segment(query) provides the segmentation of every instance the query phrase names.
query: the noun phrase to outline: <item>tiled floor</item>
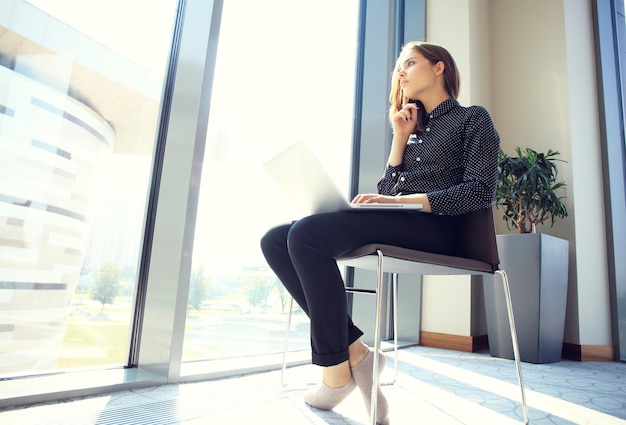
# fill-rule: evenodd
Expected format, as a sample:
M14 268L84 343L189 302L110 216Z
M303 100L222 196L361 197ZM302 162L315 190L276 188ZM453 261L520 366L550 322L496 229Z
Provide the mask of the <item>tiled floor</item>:
M181 424L188 425L211 424L328 424L347 425L368 424L367 415L360 393L356 391L333 411L327 412L310 408L302 402L302 393L319 377L320 371L315 366L302 366L288 369L288 387L281 387L279 371L250 375L228 379L157 387L117 393L110 395L0 412L0 424L61 424L68 425L100 424ZM414 424L456 425L461 424L493 424L502 425L520 423L522 415L515 369L511 361L492 357L487 353L467 353L422 347L413 347L401 350L399 376L395 385L382 388L389 401L391 425ZM539 365L522 363L531 424L580 424L599 425L626 424L626 363L615 362L605 363L562 361L558 363ZM393 361L389 353L384 379L391 377Z

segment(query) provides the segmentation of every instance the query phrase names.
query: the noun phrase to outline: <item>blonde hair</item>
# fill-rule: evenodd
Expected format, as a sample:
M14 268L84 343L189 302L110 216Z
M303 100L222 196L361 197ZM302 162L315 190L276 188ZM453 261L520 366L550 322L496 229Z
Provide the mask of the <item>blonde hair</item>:
M444 65L444 86L448 94L455 99L459 97L460 81L458 69L453 58L445 48L431 43L414 41L407 43L403 48L391 78L391 89L389 97L390 106L389 115L389 121L404 105L404 99L398 76L400 69L400 59L406 51L413 50L420 54L432 64L434 65L441 61ZM425 112L424 108L420 101L417 101L418 108L418 119L416 124L415 133L419 134L423 131L423 127L422 123Z

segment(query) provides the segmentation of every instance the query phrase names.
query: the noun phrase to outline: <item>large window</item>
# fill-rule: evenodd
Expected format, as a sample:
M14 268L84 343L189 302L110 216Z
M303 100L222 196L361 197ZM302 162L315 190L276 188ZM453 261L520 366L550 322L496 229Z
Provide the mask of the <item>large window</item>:
M177 1L123 0L92 1L72 0L3 0L0 7L0 376L23 375L62 369L126 364L132 313L160 102Z
M275 356L258 356L282 351L287 296L262 257L258 243L267 228L299 217L262 169L263 162L298 139L308 144L347 195L355 186L351 173L353 156L360 163L359 182L371 187L383 166L381 156L389 130L385 112L390 61L381 60L392 51L396 2L256 0L164 1L0 0L0 353L1 407L50 400L74 391L79 381L83 395L159 383L185 381L249 370L242 362L248 355L254 367L273 367ZM309 349L308 321L302 314L294 318L290 348ZM360 151L350 152L353 142L359 140ZM401 2L406 14L414 2ZM28 375L30 379L3 379Z
M290 0L225 0L222 18L202 177L184 344L183 360L215 359L282 351L286 318L287 296L278 280L266 265L259 248L260 238L271 226L298 218L296 214L262 169L262 163L293 142L301 140L308 144L348 195L354 104L359 2L328 0L309 2L294 2ZM309 348L308 323L305 314L294 315L291 348Z

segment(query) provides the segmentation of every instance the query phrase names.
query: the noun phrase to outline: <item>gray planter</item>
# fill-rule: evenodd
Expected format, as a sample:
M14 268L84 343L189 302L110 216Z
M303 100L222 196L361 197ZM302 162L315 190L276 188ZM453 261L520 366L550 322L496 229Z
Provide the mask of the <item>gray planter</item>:
M562 351L568 283L568 241L546 234L522 234L498 235L497 242L501 268L508 274L521 361L533 363L550 363L560 361ZM484 279L484 292L490 354L495 357L513 359L513 352L506 307L501 283L490 279Z

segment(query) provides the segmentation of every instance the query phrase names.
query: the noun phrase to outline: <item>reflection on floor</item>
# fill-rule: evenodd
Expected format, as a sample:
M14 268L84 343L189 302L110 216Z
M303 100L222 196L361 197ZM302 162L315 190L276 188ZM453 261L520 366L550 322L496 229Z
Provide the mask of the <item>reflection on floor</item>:
M310 408L302 402L302 394L321 374L315 366L302 366L288 369L288 387L281 387L279 371L204 382L173 385L116 393L105 396L25 408L0 413L0 424L81 424L151 424L290 424L368 424L367 414L360 393L356 391L333 411L326 412ZM522 416L514 366L511 361L492 357L487 353L467 353L422 347L401 349L398 381L393 385L382 388L389 401L391 425L410 424L481 424L502 425L520 423ZM558 363L539 365L522 363L531 424L584 424L595 425L626 424L626 363L618 362L600 363L562 361ZM393 364L392 354L388 354L384 380L390 377Z

